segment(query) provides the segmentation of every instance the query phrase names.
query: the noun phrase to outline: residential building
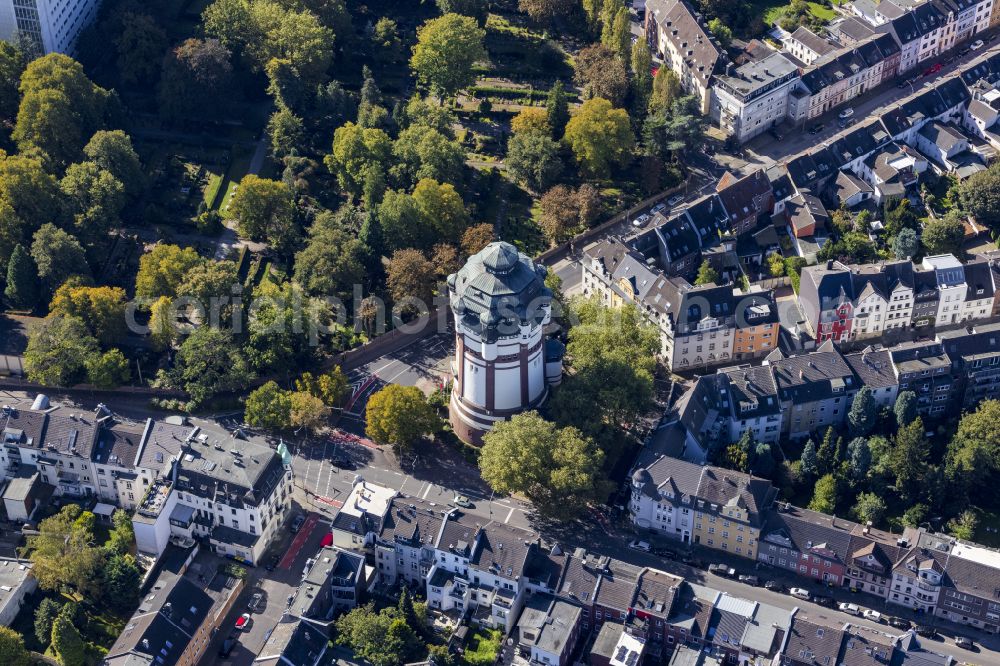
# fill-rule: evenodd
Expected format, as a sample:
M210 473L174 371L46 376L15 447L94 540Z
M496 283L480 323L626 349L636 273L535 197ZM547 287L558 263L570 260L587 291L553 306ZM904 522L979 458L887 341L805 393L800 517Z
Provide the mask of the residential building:
M641 664L646 650L646 640L620 623L614 622L606 622L601 628L591 647L589 654L589 663L593 666L637 666Z
M763 215L770 213L774 206L774 196L770 181L764 169L758 169L740 179L727 172L719 180L715 187L726 215L725 230L737 236L755 228Z
M962 330L952 331L940 334L938 338L946 355L950 359L955 377L953 405L964 410L973 410L984 400L1000 398L1000 322L986 325L976 326L972 331Z
M738 441L744 431L750 431L756 442L778 443L781 432L781 417L780 404L771 366L746 366L720 370L720 375L725 378L725 385L722 390L723 408L718 413L728 421L727 441Z
M32 594L37 588L38 582L32 572L33 565L30 561L11 558L0 558L0 626L11 626L18 614L26 597Z
M829 339L811 354L771 360L766 358L765 364L772 366L782 413L782 433L793 439L806 437L831 425L838 426L843 423L855 395L861 387L851 367Z
M942 588L935 614L948 620L978 628L990 634L1000 633L1000 598L998 594L998 573L1000 569L1000 552L977 545L959 541L950 544L950 553L945 566L947 575L945 584Z
M850 273L844 265L833 261L829 261L823 264L804 267L801 272L800 279L799 303L805 318L806 324L813 333L818 344L829 340L836 342L848 339L851 334L854 321L853 286Z
M1 0L0 5L0 40L13 41L20 35L34 45L39 54L57 52L74 56L79 35L96 17L102 0Z
M331 528L334 546L349 549L360 549L372 544L376 537L381 532L383 524L391 520L390 511L396 494L396 490L367 482L363 479L359 479L355 483L349 495L333 520Z
M363 554L326 545L313 557L308 559L302 580L288 605L287 613L297 618L328 621L337 614L348 611L359 605L371 586Z
M282 616L278 623L268 635L266 640L252 663L261 666L318 666L322 663L330 663L339 666L344 662L336 658L330 662L324 660L329 643L327 627L315 624L307 620L297 619L294 615L287 614Z
M664 456L646 466L635 470L632 476L632 493L629 509L633 520L639 527L653 530L686 543L698 543L756 560L758 541L765 511L777 493L769 481L741 473L710 466L703 466Z
M426 579L435 560L435 550L441 530L448 517L448 510L443 510L419 498L393 498L374 542L375 557L380 582L385 585L396 586L401 578L411 584L422 584Z
M570 658L577 645L581 629L581 608L550 595L536 594L529 597L513 630L511 636L521 656L531 663L565 666L570 662Z
M957 387L951 372L951 361L944 352L940 342L932 341L902 343L889 350L899 383L899 392L908 391L916 393L918 410L923 415L937 417L945 413L953 399L953 395Z
M780 53L775 53L759 61L750 62L739 67L729 66L724 74L718 75L712 93L710 112L712 119L725 131L742 143L779 124L785 119L788 109L789 94L795 86L799 76L797 66Z
M893 569L891 585L887 598L889 603L904 606L919 612L934 613L945 578L944 563L947 559L947 544L932 535L921 533L916 545L896 563Z
M963 265L955 256L949 255L925 256L921 265L924 270L933 271L936 279L939 296L938 310L936 314L937 325L957 323L963 320L963 311L968 289L965 280L965 274ZM988 295L992 299L992 292Z
M781 42L785 50L798 60L806 65L810 65L820 58L837 50L837 45L818 35L805 26L800 26L790 33L783 32Z

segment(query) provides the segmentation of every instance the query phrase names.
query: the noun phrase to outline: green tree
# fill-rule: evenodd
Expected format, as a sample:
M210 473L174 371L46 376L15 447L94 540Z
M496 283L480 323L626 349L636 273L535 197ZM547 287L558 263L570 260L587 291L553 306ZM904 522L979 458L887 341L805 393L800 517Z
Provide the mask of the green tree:
M698 271L694 285L717 284L720 280L720 275L707 261L703 261Z
M399 34L399 29L396 21L388 17L381 17L374 25L372 33L372 41L375 48L374 54L377 60L384 63L394 63L400 60L403 47Z
M17 113L19 100L18 84L27 62L24 52L14 44L8 41L0 41L0 119L12 121Z
M194 248L165 244L158 244L140 258L139 268L136 278L136 298L152 300L165 296L174 297L178 295L178 290L192 270L203 262Z
M568 102L568 98L566 94L565 89L561 81L557 80L550 89L546 101L546 112L549 125L551 129L553 138L558 140L563 134L570 117Z
M34 309L38 303L38 273L32 258L22 245L17 244L14 248L7 266L6 278L5 297L10 305L18 309Z
M103 548L108 556L129 554L134 550L135 544L135 537L130 514L124 510L118 509L112 514L112 523L113 527L110 532L108 541Z
M437 7L442 14L455 13L475 18L477 22L481 27L485 25L488 14L490 0L436 0Z
M895 488L904 502L911 502L921 495L921 487L928 470L927 460L929 453L929 445L924 436L924 426L921 418L917 417L909 423L898 428L895 438L895 446L890 455L891 468L895 476Z
M1000 167L992 166L988 169L975 174L961 181L958 188L959 197L962 209L969 212L979 223L996 228L1000 221Z
M133 556L129 554L121 555L117 554L108 558L104 565L103 578L103 592L110 605L122 613L129 613L138 605L142 574Z
M392 445L397 452L409 449L424 436L434 434L440 427L440 420L434 410L427 402L422 392L415 387L407 387L391 384L371 395L366 406L366 434L375 441Z
M848 423L852 436L863 436L869 434L876 424L878 406L870 388L864 385L855 396L848 414Z
M819 474L819 461L817 453L817 448L815 442L810 438L806 443L800 459L802 473L806 476L811 477Z
M235 286L239 285L238 269L234 261L216 260L206 260L198 263L188 270L182 281L176 290L177 296L192 299L205 311L208 321L223 314L220 304L232 297ZM219 310L218 314L214 314L213 310Z
M475 77L472 67L475 62L485 60L487 56L483 43L485 32L477 26L475 19L457 14L446 14L438 18L427 21L417 30L417 42L413 49L410 65L418 79L440 96L448 96L470 85Z
M927 505L922 503L917 503L908 508L903 514L901 521L905 526L914 528L918 527L923 523L928 511Z
M357 607L337 619L336 623L338 642L351 648L355 654L376 666L393 666L407 662L421 646L414 630L399 616L397 609L385 609L380 613L375 613L373 603L363 606Z
M126 332L125 318L126 308L126 296L123 289L116 287L91 287L80 284L78 280L70 280L56 290L49 308L50 314L77 318L85 324L90 334L96 338L102 345L109 346L121 340Z
M291 403L289 393L283 390L273 381L269 381L250 393L247 398L244 418L249 425L270 429L278 429L287 428L290 424Z
M601 37L602 45L609 49L624 62L628 58L631 45L631 36L629 14L628 9L621 4L615 12L613 20L605 25Z
M392 152L395 162L390 170L393 180L401 185L407 185L421 179L428 178L443 182L460 183L464 169L465 153L460 144L438 129L421 124L412 124L401 132L393 145Z
M631 60L633 103L637 109L645 110L652 91L653 80L651 54L649 47L643 39L638 39L631 47Z
M848 456L849 470L852 481L856 483L863 481L867 477L872 464L872 453L867 440L862 437L857 437L850 442L848 446Z
M34 328L30 332L24 359L25 369L31 381L50 386L70 386L83 380L86 361L98 354L98 343L89 333L85 325L81 320L71 317L54 316L47 318Z
M82 150L87 160L97 165L100 169L109 173L124 185L126 196L133 198L139 195L145 186L145 177L142 165L129 137L123 130L101 130L94 133Z
M51 641L52 648L63 666L84 666L87 662L87 656L86 645L80 633L70 620L63 615L59 615L53 623Z
M160 66L168 46L167 35L154 18L148 14L130 11L126 11L119 16L120 32L114 44L118 54L117 67L123 81L130 83L146 81L153 77Z
M267 241L277 252L286 254L292 250L299 237L299 232L295 219L295 208L290 189L282 182L262 178L249 173L241 180L239 188L231 199L230 209L237 221L240 235L255 241Z
M217 39L189 38L169 51L164 59L157 95L157 100L160 112L167 117L175 119L185 116L196 115L200 112L207 116L215 116L226 109L233 94L232 53Z
M94 517L92 513L83 511L79 505L67 504L58 513L39 522L37 535L29 537L28 544L32 550L30 557L33 564L33 572L41 588L47 590L58 590L65 585L81 594L99 599L101 592L101 571L103 556L101 549L90 545L94 539L92 524Z
M540 514L562 520L574 518L606 488L600 473L604 454L576 428L557 428L555 424L544 420L535 411L516 415L510 420L497 423L484 437L479 463L484 480L498 493L522 493L530 499Z
M202 404L218 393L238 390L245 387L250 377L247 362L236 345L230 332L208 326L200 326L181 345L176 356L174 366L163 378L169 383L188 392L194 404Z
M350 390L350 383L340 366L335 366L329 372L316 376L309 372L305 372L295 383L296 391L309 393L319 399L327 406L337 406L346 397Z
M953 209L942 218L932 218L924 226L921 238L923 244L929 254L955 254L960 256L965 233L964 220L964 215Z
M969 541L974 540L976 529L978 525L978 518L976 513L972 510L967 509L946 524L947 532L958 539Z
M44 597L36 609L34 616L34 630L36 638L41 645L47 646L51 639L52 627L55 619L59 614L62 608L62 604L49 597ZM0 648L0 653L2 653L2 648Z
M535 21L541 24L547 24L552 22L556 17L565 16L570 12L573 7L573 0L518 0L518 6L519 10L527 14Z
M250 367L256 371L279 372L311 361L319 343L319 335L330 326L330 309L320 300L311 298L300 285L294 282L286 282L279 286L269 282L263 282L254 292L255 305L248 323L244 352Z
M743 432L739 440L729 445L726 450L726 464L732 468L742 472L750 472L752 456L755 451L753 436L751 430L748 429Z
M594 98L585 101L566 125L565 139L584 172L591 176L600 178L606 176L613 165L624 166L630 159L634 140L627 113L623 110L612 108L611 103L604 99Z
M772 277L782 277L785 273L785 263L784 259L780 253L775 252L767 255L767 262L769 273Z
M832 472L836 467L837 462L836 455L836 444L835 440L836 434L832 426L829 426L826 430L822 441L817 451L817 460L820 473L826 474Z
M893 254L898 259L911 259L919 254L920 246L920 239L914 229L904 228L899 233L893 240L892 245Z
M40 159L17 155L10 155L0 152L0 259L9 260L10 254L17 243L28 243L36 230L46 222L62 222L63 206L62 197L56 179L46 172Z
M298 151L305 138L305 134L303 120L286 107L281 107L271 115L267 127L267 132L270 139L270 148L272 156L280 160Z
M629 81L624 60L611 49L601 44L594 44L581 50L574 61L574 80L584 89L586 97L602 98L610 101L611 105L618 106L622 104L629 90Z
M129 362L120 350L112 349L100 354L95 354L86 359L84 363L86 369L87 381L98 388L109 389L123 385L130 381L131 375Z
M562 173L563 165L558 153L558 144L550 137L549 133L532 132L515 134L508 142L505 164L509 173L516 179L538 193L549 187Z
M305 247L295 255L295 279L308 293L319 296L330 296L335 295L345 299L350 296L353 285L361 283L365 276L365 248L361 241L347 231L332 224L327 217L319 216L310 228L308 240Z
M90 271L83 248L76 238L52 224L43 224L34 235L31 250L31 255L37 268L42 284L50 293L72 276L90 276Z
M0 663L11 666L28 666L34 662L27 650L24 643L23 637L15 631L8 627L0 627Z
M978 489L992 488L995 484L1000 467L1000 400L984 400L978 406L976 411L964 413L959 422L957 431L949 444L946 459L946 470L952 489L967 497Z
M321 399L307 392L298 391L290 393L290 425L295 428L305 428L312 431L318 430L326 423L327 415L326 407Z
M385 173L392 149L392 142L386 133L380 129L362 127L349 122L336 130L333 141L332 153L325 158L325 162L330 171L336 175L339 185L343 190L356 197L361 195L366 171L373 168Z
M814 489L814 493L808 507L811 510L828 514L833 514L835 510L837 501L837 479L831 474L827 474L817 479Z
M869 492L858 494L852 510L857 519L863 523L871 523L876 526L881 520L885 513L887 507L885 501L875 493Z
M440 183L429 178L423 178L417 184L412 194L415 205L425 228L433 228L435 235L435 242L457 243L468 226L469 218L463 201L454 186L449 183Z
M660 66L653 80L652 90L648 104L649 113L661 112L665 113L671 109L674 103L681 95L681 85L677 74L668 67Z
M126 203L124 185L109 172L101 169L95 162L83 162L69 165L60 184L74 222L74 232L88 247L108 245L108 232L120 225L120 214Z
M730 27L726 25L723 21L717 17L712 19L708 23L708 27L709 31L719 42L724 49L729 47L733 37L733 33Z
M918 415L917 395L912 391L901 391L897 396L894 406L894 413L896 418L897 426L902 426L907 424L914 420Z
M770 444L766 442L761 442L756 444L753 456L753 461L750 471L755 475L765 477L769 477L774 473L776 466L775 458Z

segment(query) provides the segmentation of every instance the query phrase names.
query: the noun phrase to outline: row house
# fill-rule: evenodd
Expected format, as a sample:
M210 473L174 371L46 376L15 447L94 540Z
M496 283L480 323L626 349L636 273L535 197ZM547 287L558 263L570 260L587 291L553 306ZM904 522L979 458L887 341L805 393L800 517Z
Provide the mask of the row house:
M783 49L805 65L810 65L817 60L837 50L836 44L816 34L806 26L800 26L791 33L782 31L781 38Z
M377 569L380 583L389 587L396 587L401 580L411 585L422 585L427 578L436 558L436 550L442 529L449 517L449 511L443 511L431 503L417 498L393 498L390 502L389 510L380 522L380 528L373 544Z
M924 416L938 417L946 413L954 398L955 381L952 375L952 365L939 341L921 341L901 344L890 348L889 353L898 378L899 392L910 391L916 395L918 411Z
M974 410L983 400L1000 398L1000 324L995 323L976 327L971 331L962 330L943 333L938 338L946 355L950 359L955 377L954 404L964 410Z
M839 262L829 261L823 264L803 268L800 278L799 304L805 318L805 322L815 337L818 344L830 340L837 342L850 338L854 321L853 286L850 272Z
M698 17L683 0L650 0L646 5L644 31L648 42L654 51L677 76L684 91L696 97L699 101L702 114L708 115L710 107L712 77L717 73L724 70L728 60L726 52L706 28Z
M1000 577L1000 553L974 544L948 541L949 552L945 567L946 578L940 594L935 614L948 620L977 628L995 635L1000 629Z
M732 368L718 371L725 379L724 398L730 408L724 412L729 421L728 441L738 441L744 431L750 431L756 442L778 443L781 432L781 415L776 383L769 365Z
M661 456L651 463L635 470L632 476L632 492L629 508L633 521L640 527L652 530L685 543L696 543L756 560L758 541L764 513L775 497L776 490L769 481L730 470L695 464L667 456Z
M851 367L830 341L826 341L813 353L785 358L766 359L764 363L772 368L782 415L782 434L794 439L805 437L816 431L825 429L829 426L838 426L843 423L855 395L861 387Z
M744 142L782 123L787 116L791 91L796 87L799 77L798 66L781 53L774 53L764 58L736 67L731 64L727 65L725 72L716 76L711 98L710 115L716 124L740 143Z
M528 598L517 622L511 631L509 639L520 656L529 663L557 666L565 666L569 663L582 632L582 610L579 606L547 594L536 594Z

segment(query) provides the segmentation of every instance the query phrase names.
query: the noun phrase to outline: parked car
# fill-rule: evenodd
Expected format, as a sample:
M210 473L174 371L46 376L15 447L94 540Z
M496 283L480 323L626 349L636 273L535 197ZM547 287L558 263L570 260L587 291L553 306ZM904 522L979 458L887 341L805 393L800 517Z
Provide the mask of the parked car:
M646 224L649 221L650 217L648 214L642 214L635 218L632 223L632 226L639 228Z
M820 133L824 128L824 124L819 123L814 125L809 129L809 133L814 135Z
M769 130L769 134L774 138L779 141L783 140L783 136L776 128L772 128Z
M957 54L959 57L963 57L969 53L971 49L967 47L958 52Z
M667 205L661 202L653 206L650 211L651 214L655 214L660 212L666 209Z
M671 560L676 560L676 555L673 551L663 548L654 548L652 551L654 555L656 555L664 559Z
M803 588L793 587L788 590L790 595L798 598L807 600L810 599L810 595L809 591Z
M463 495L456 495L453 501L456 506L463 508L469 509L474 508L474 505L468 497Z
M926 69L923 73L924 76L927 76L935 74L940 71L943 66L942 62L938 62Z
M970 638L963 636L955 636L955 644L959 647L968 650L973 650L975 646L974 642Z
M223 643L218 652L218 656L222 658L227 658L231 653L237 643L237 639L230 637L225 639Z
M843 612L853 615L857 616L861 614L861 608L855 604L851 603L838 603L838 609Z
M754 586L758 586L760 584L757 576L751 575L740 575L738 578L739 581L746 584Z
M354 470L358 467L351 459L344 456L339 456L331 459L331 464L334 466L344 470Z
M281 559L281 554L272 557L268 562L266 566L266 570L270 572L270 571L274 571L277 567Z
M650 552L651 550L650 544L648 542L639 540L634 540L630 542L629 547L635 550L646 552Z
M983 40L979 39L981 40L977 40L971 44L969 48L973 50L978 50L984 47L985 44Z
M263 600L263 594L259 592L253 594L248 604L248 607L251 612L256 612L260 605Z
M820 595L814 595L811 599L812 602L822 606L831 608L835 605L835 601L832 597Z
M929 638L936 638L938 635L936 628L928 625L918 625L916 628L916 633L921 636Z
M903 618L895 617L889 617L888 620L889 625L895 628L899 629L908 630L912 628L912 624L910 621Z
M675 206L683 200L683 196L678 194L670 197L667 202L670 207Z
M247 631L251 622L251 613L243 613L237 620L235 624L236 629L243 631Z
M863 612L863 617L868 620L873 622L880 623L882 622L882 615L880 612L870 609L865 609Z
M290 528L293 533L297 533L301 528L305 521L305 516L298 514L293 520Z
M848 107L840 112L838 115L838 118L845 119L849 118L854 115L854 110L852 107Z
M713 564L709 566L709 572L719 576L730 577L734 577L736 573L735 569L723 564Z
M778 592L783 591L783 584L773 580L769 580L764 583L764 588L770 591L774 591Z

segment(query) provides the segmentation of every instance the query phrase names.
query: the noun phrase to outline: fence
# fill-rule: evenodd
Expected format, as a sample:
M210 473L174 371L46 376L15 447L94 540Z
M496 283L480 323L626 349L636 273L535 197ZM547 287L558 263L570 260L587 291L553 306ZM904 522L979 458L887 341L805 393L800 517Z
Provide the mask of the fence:
M791 286L791 278L787 276L780 276L782 277L767 278L751 283L751 287L756 286L760 286L761 288L766 290L771 289L775 289L786 286Z

